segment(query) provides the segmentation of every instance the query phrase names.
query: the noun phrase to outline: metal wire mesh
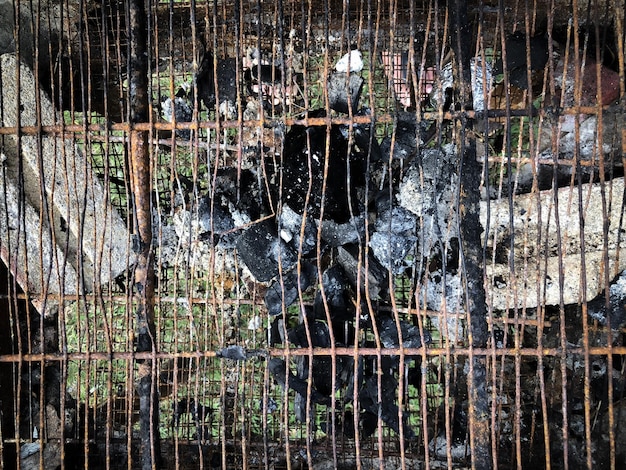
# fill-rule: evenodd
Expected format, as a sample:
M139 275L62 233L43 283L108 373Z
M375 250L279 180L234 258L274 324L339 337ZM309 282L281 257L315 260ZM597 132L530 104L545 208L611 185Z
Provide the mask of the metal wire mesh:
M0 155L3 162L0 207L0 302L0 462L2 468L481 468L624 468L624 422L626 294L624 232L624 2L481 2L477 1L301 2L226 1L96 2L0 0Z

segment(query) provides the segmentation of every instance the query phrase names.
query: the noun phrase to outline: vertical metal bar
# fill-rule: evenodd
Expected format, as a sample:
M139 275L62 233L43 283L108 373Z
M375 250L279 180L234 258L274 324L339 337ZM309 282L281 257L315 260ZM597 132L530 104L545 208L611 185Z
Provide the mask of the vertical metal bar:
M458 210L461 240L461 258L465 275L465 290L468 319L469 345L469 374L467 380L469 403L469 420L471 459L473 469L492 469L489 422L489 408L487 386L486 357L473 356L472 349L486 347L488 337L486 303L480 217L480 186L482 168L476 158L475 139L466 139L466 129L471 131L472 122L463 117L455 122L460 135L460 192L458 202L459 206ZM470 58L471 31L467 16L467 3L463 0L449 0L448 5L450 13L450 35L460 79L459 87L460 93L459 100L466 110L472 108Z
M135 222L135 236L138 254L134 275L134 288L137 299L137 352L150 351L156 354L154 315L154 282L152 242L151 195L151 177L150 156L147 131L136 130L132 124L147 122L149 117L147 27L146 10L143 0L129 0L127 6L129 30L129 94L131 185ZM140 406L139 415L141 442L141 467L145 470L156 468L160 459L158 400L156 384L156 359L148 359L139 364L137 383L137 390Z

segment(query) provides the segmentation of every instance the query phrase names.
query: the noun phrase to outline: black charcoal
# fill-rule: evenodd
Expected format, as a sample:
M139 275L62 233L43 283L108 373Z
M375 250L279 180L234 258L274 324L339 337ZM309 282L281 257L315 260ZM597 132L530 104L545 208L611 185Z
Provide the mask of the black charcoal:
M254 65L249 69L246 70L245 77L246 79L256 83L273 84L280 84L282 75L280 67L268 64L257 64L259 65Z
M375 415L380 416L384 423L397 434L400 434L400 428L399 409L396 403L396 399L398 384L397 380L391 374L383 373L380 378L381 382L381 396L378 395L378 376L374 375L366 378L359 395L361 408ZM403 416L402 432L405 439L411 439L415 437L415 433L408 423L408 413L406 411Z
M507 37L505 44L507 69L510 83L522 89L528 89L528 68L532 71L543 70L549 60L548 39L545 34L535 35L529 39L530 53L530 67L527 66L527 43L526 35L520 31L519 30ZM498 74L503 72L503 64L501 60L497 60L494 71Z
M288 331L288 338L291 343L296 346L306 348L309 346L309 342L307 334L307 329L310 337L312 346L315 347L327 348L331 347L331 342L330 335L327 324L318 320L306 323L302 323Z
M365 238L365 220L362 215L351 218L349 221L342 223L338 223L332 220L323 220L321 223L321 233L322 239L332 247L336 247L347 244L357 243Z
M351 108L354 114L357 112L361 92L363 85L363 80L359 75L351 74L348 76L344 73L337 72L331 74L328 80L327 87L328 95L331 109L343 113L348 113Z
M287 369L286 362L279 358L272 358L268 364L269 369L276 382L283 387L287 386L305 398L307 395L308 385L307 381L300 378ZM331 401L330 398L321 394L314 388L311 389L311 401L318 404L329 405Z
M199 225L202 231L217 235L222 234L233 229L235 226L234 220L229 212L228 208L207 196L200 201L198 208Z
M431 341L431 336L427 330L420 331L419 327L408 323L402 320L399 320L400 331L402 336L402 346L405 348L420 348L422 345L422 336L423 334L424 344L429 344ZM400 344L399 334L396 322L392 317L384 316L379 321L378 333L382 344L385 348L398 348Z
M297 254L283 241L277 235L276 228L271 220L265 220L253 225L242 233L237 240L236 244L239 257L248 268L254 277L259 282L268 282L279 274L279 266L282 266L282 270L287 271L293 268L297 261Z
M380 145L375 135L375 128L373 124L355 124L351 125L352 133L350 137L350 127L346 126L339 126L346 139L351 137L355 144L355 155L360 155L362 163L361 168L364 175L367 162L374 162L380 160L382 156ZM356 114L356 116L370 116L372 111L368 108L361 108ZM365 184L364 180L357 184Z
M317 229L313 219L308 217L304 227L303 237L301 237L303 216L297 213L287 205L282 205L279 216L278 215L279 233L282 239L287 243L291 243L294 248L303 255L307 255L313 252L316 246L317 236Z
M296 268L282 275L282 279L278 278L273 280L264 297L264 301L270 315L277 315L281 313L283 309L293 304L298 297L299 292L303 292L309 288L315 281L317 276L317 271L314 265L306 262L301 262L301 271L299 277Z
M275 180L281 180L282 188L277 186L273 188L276 197L298 214L305 214L317 219L322 213L322 199L324 203L323 213L325 219L330 219L340 223L346 223L350 218L351 213L359 211L350 211L350 201L354 203L358 202L356 186L348 183L348 168L347 161L350 156L348 142L337 124L330 127L330 144L326 155L327 126L308 126L293 125L285 137L282 170L282 177ZM324 110L309 111L309 117L324 117L326 114ZM322 190L324 183L325 164L327 157L329 166L325 183L325 193L322 198Z
M285 323L282 317L276 317L271 323L268 329L268 343L270 347L285 343L285 336L286 332L285 327Z
M325 319L326 315L324 303L324 298L329 309L330 318L333 320L350 320L354 319L354 314L351 303L349 299L349 286L348 279L343 269L340 265L333 265L326 270L322 276L322 288L317 292L314 303L315 317ZM324 297L322 297L323 290Z
M387 161L391 155L393 159L407 160L412 159L417 153L418 146L420 141L420 136L418 132L419 127L414 115L409 116L403 115L403 119L398 121L395 127L394 133L384 138L380 145L381 156L383 160Z
M212 110L215 106L217 102L217 96L219 93L219 104L226 103L236 103L238 91L237 80L237 61L233 58L218 59L216 64L217 78L217 87L218 93L216 93L215 80L214 57L212 51L206 51L204 55L196 76L196 91L198 98L208 110Z
M343 268L353 288L360 289L364 294L367 279L368 291L371 298L375 299L379 297L385 296L388 289L388 283L387 272L373 256L369 254L367 260L363 258L363 254L359 254L360 251L358 245L345 245L337 248L337 261Z
M332 370L332 358L329 356L315 356L313 360L313 373L312 377L315 388L319 393L325 396L329 396L333 394L335 390L342 389L353 383L353 366L354 362L352 357L344 356L336 356L336 378L333 389ZM291 344L304 348L308 347L310 338L312 346L318 348L330 348L332 344L329 328L326 323L317 320L301 324L289 331L288 336ZM308 372L308 358L302 357L305 361L304 367ZM298 377L305 378L306 374L299 371Z

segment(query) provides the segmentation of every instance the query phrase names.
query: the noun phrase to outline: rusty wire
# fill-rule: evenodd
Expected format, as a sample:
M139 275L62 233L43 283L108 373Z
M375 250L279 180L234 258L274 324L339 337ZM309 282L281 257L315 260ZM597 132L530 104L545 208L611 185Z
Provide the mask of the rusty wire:
M9 39L0 74L0 113L0 150L3 161L0 201L0 327L7 339L0 346L0 467L123 468L189 467L218 468L620 468L623 464L626 318L611 302L616 277L625 269L623 169L626 159L623 2L553 2L548 7L530 2L433 1L299 2L226 1L162 2L14 2L0 24ZM383 219L385 197L393 208L412 214L414 245L398 272L392 258L383 263L375 241L399 219ZM344 112L333 108L332 78L338 60L354 47L363 54L362 95L347 97ZM547 63L538 71L527 67L517 76L513 38L522 38L522 62L533 63L535 35L546 39ZM343 308L353 316L338 327L329 268L339 265L346 273ZM262 253L274 239L278 247L276 271L266 279L248 251ZM322 220L364 227L350 242L330 242ZM406 147L405 123L412 123L416 155L403 159L392 156ZM163 110L179 98L186 100L190 115L168 119ZM199 73L208 70L216 102L200 94ZM294 229L280 217L302 198ZM273 305L265 299L272 289L285 297L291 287L295 298ZM351 172L356 148L366 155L362 175ZM345 194L335 197L343 167L335 162L346 162ZM374 159L374 148L387 139L388 149L381 160ZM614 55L610 76L596 57ZM421 210L430 194L444 209ZM460 283L459 300L436 291L451 288ZM608 34L615 35L611 52L600 47ZM250 79L266 69L272 76L262 83ZM390 324L398 337L394 347L387 344ZM452 81L448 95L441 84L448 70ZM426 163L437 152L436 176ZM485 80L473 87L478 65ZM478 93L488 105L476 110ZM343 213L332 212L347 196ZM373 128L366 145L360 133ZM307 154L299 170L292 162ZM349 87L349 74L336 82ZM229 212L233 223L218 218Z

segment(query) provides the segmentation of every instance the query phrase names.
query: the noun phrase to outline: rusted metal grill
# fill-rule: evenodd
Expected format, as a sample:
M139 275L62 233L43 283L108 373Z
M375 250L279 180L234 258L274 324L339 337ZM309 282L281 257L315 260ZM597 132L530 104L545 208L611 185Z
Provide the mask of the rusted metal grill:
M624 2L356 2L308 1L30 2L0 1L0 152L2 163L0 209L1 298L0 385L0 468L470 468L621 468L626 464L624 424L626 289L624 234Z

